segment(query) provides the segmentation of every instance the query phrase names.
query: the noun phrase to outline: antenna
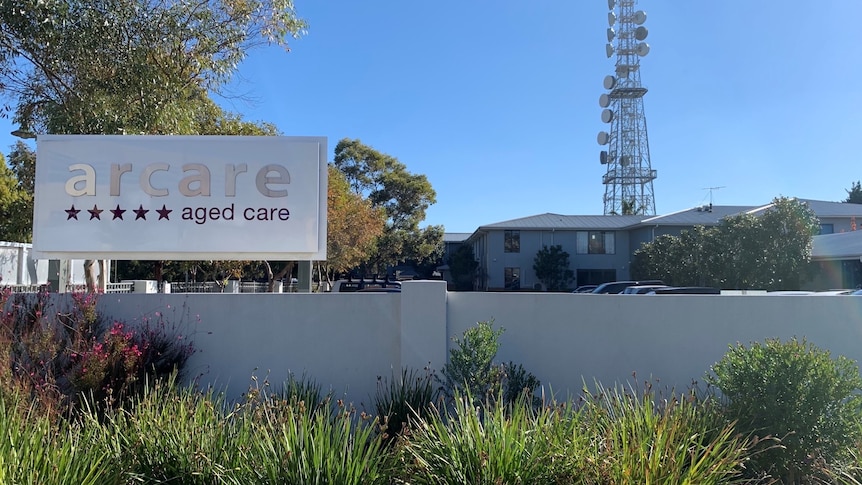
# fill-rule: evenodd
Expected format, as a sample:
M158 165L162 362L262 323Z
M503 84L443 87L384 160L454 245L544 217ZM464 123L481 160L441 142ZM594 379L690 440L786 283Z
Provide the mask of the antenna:
M599 98L599 105L602 109L600 118L606 127L598 133L597 142L601 146L600 163L606 166L602 182L605 186L604 203L604 215L629 214L652 215L656 213L652 181L657 177L657 171L651 168L643 99L648 90L641 85L640 63L650 52L650 45L645 42L650 32L643 24L647 21L647 14L636 7L638 0L608 0L608 5L605 53L608 58L615 58L613 74L605 76L603 83L605 91Z
M716 186L714 187L710 187L702 188L702 190L708 190L709 192L709 203L711 207L713 203L713 192L719 190L723 188L726 188L726 186Z

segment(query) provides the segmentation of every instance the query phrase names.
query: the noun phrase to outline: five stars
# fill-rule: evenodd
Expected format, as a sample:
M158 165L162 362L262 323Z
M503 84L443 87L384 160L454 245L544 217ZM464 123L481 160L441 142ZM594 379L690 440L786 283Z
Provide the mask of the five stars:
M90 214L89 220L101 220L101 214L107 210L98 208L98 205L94 205L92 209L85 210ZM118 203L115 209L107 209L112 215L112 220L124 220L123 214L128 210L122 209ZM169 214L174 211L163 204L161 209L153 210L159 215L158 220L170 220ZM150 210L144 209L141 203L137 209L132 209L136 216L134 220L147 220L146 215ZM76 209L74 203L70 209L63 210L67 213L67 221L72 219L79 220L78 215L83 209Z

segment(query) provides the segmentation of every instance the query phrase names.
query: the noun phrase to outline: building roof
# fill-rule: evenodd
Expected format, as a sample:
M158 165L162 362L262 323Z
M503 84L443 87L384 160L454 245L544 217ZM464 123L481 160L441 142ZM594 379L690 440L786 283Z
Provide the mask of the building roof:
M545 213L486 225L479 227L478 231L490 229L500 230L505 229L531 229L546 230L585 229L621 229L638 223L645 217L641 215L611 216L599 215L586 216L580 215L563 215L551 213Z
M766 204L745 206L737 205L705 205L662 215L622 215L565 215L548 213L524 217L480 226L473 234L467 235L462 242L489 230L610 230L631 229L636 227L665 226L675 226L716 225L726 217L745 213L759 215L773 206L771 202ZM805 199L797 199L804 202L821 218L859 216L862 225L862 204L855 204Z
M701 225L715 225L722 219L726 217L750 211L759 208L755 206L721 206L717 205L713 206L706 205L698 207L687 209L673 213L662 215L651 216L643 219L640 224L647 225L680 225L684 226Z
M846 217L857 216L862 219L862 204L858 204L839 202L822 201L807 199L798 199L807 203L809 207L816 213L819 218L840 217Z
M862 230L858 230L843 233L827 234L814 236L813 240L812 259L818 260L833 259L854 259L862 258Z
M443 234L443 243L460 243L465 241L469 238L472 233L462 233L448 232Z

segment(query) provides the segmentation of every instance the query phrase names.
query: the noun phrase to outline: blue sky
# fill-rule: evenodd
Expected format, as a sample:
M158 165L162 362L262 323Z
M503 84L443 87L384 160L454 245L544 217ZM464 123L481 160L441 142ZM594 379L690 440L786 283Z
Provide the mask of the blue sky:
M272 47L252 51L230 91L239 98L221 99L222 104L251 120L270 121L286 135L327 136L330 154L340 138L356 138L401 160L411 172L426 174L437 193L437 203L429 209L426 224L443 224L448 232L471 232L481 225L546 212L583 215L602 214L604 189L596 133L603 129L598 102L604 76L613 72L613 61L604 54L607 5L606 0L458 1L417 2L400 0L296 0L297 11L311 24L307 36L293 42L290 54ZM779 195L841 201L852 182L862 178L859 147L862 136L862 70L854 19L862 18L862 3L857 0L822 0L815 2L724 0L720 2L641 0L637 7L646 11L651 52L641 63L652 166L659 173L654 185L657 213L669 213L709 202L707 187L724 187L713 192L713 202L724 205L764 204ZM5 154L13 141L9 120L0 120L0 146Z

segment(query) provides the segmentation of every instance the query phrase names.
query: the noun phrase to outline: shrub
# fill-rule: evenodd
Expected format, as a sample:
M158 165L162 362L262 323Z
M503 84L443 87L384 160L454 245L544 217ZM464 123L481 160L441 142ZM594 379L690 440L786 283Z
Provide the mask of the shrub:
M139 324L133 325L107 319L97 312L98 295L91 293L72 293L67 300L43 291L34 295L21 294L12 296L8 292L0 295L0 309L7 308L0 316L0 387L15 390L36 399L44 411L66 415L76 410L85 398L100 406L114 406L139 393L144 383L163 378L175 371L181 371L193 350L193 345L179 330L177 323L169 323L161 312L156 312L154 317L145 317Z
M723 484L746 483L741 474L748 459L749 443L724 421L711 397L698 397L694 391L679 396L672 392L665 398L656 395L648 383L641 393L631 389L624 391L618 388L600 390L599 394L586 397L582 407L584 428L581 432L592 437L590 458L582 461L582 468L586 483L619 484L640 483L695 484Z
M478 485L556 483L567 483L560 480L553 465L552 452L565 447L548 437L565 435L565 433L553 433L557 418L554 407L535 409L529 400L521 399L509 405L502 404L501 399L486 403L484 412L478 412L474 404L475 398L466 392L465 395L456 394L453 410L443 416L432 412L427 419L417 421L402 444L403 483L416 484L474 484Z
M0 394L0 484L63 485L70 484L93 485L107 485L120 482L117 468L109 458L108 450L99 440L99 428L75 423L64 423L58 428L57 424L28 404L29 399L23 399L13 393Z
M513 402L526 388L531 395L540 384L539 380L533 375L525 371L522 366L511 363L496 366L494 362L499 346L499 337L504 332L503 328L493 330L493 320L477 322L477 325L464 331L462 338L453 338L456 347L450 350L449 359L442 369L443 378L443 390L451 400L457 394L473 396L477 405L502 397L507 404Z
M796 338L786 342L770 338L763 344L754 342L747 348L740 344L731 347L722 359L711 368L712 374L707 376L707 381L716 386L726 398L726 412L728 419L736 421L736 428L743 433L759 436L771 436L780 440L781 447L767 446L756 451L752 459L757 471L777 475L786 483L798 483L813 475L822 465L838 463L844 458L848 450L860 437L860 430L856 424L861 419L859 390L862 385L862 378L855 363L844 357L832 358L829 352Z
M422 374L414 369L402 369L400 376L393 374L389 380L378 375L377 390L374 401L380 427L381 437L387 445L391 443L400 436L411 418L425 419L436 410L433 406L439 392L433 385L433 372L427 366Z

